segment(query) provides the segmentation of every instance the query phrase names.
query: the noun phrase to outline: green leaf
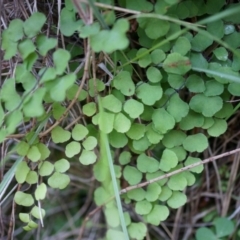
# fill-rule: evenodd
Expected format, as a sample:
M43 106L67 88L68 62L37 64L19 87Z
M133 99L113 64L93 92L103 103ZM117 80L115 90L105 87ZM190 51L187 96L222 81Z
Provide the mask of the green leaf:
M17 149L16 149L18 154L21 156L26 156L28 151L30 147L29 144L23 141L19 142L17 145Z
M107 202L107 201L111 196L109 192L109 190L108 192L105 188L101 187L99 187L95 190L94 195L94 199L97 206L99 206Z
M119 149L120 148L124 147L128 142L128 138L124 135L126 134L119 133L114 130L109 134L109 141L111 145L112 146Z
M36 161L40 160L41 154L36 146L32 146L28 151L27 156L32 162L38 162Z
M129 163L131 160L131 156L132 156L130 152L126 151L122 151L119 156L119 162L121 165L125 165Z
M19 218L22 222L27 223L30 221L30 215L26 213L19 213Z
M126 1L126 8L138 11L149 12L151 12L153 9L153 4L145 0L137 0L135 1Z
M121 231L113 229L108 229L106 235L106 240L112 240L110 239L121 240L125 238L125 237L124 233Z
M76 141L80 141L86 137L89 132L87 128L81 124L76 124L73 129L72 132L72 138Z
M62 104L58 102L54 102L52 106L53 116L56 120L60 119L66 110L66 108L61 105Z
M69 131L65 130L61 127L60 126L56 126L51 132L51 136L54 143L61 143L65 142L69 140L71 136L71 133Z
M125 133L125 132L129 131L129 130L131 126L131 122L124 114L120 112L121 113L116 114L114 121L114 126L113 126L116 131L121 133Z
M205 85L203 80L200 76L195 74L191 74L187 79L186 83L186 87L188 88L190 92L196 93L200 93L204 91L205 91Z
M90 36L90 43L92 48L95 52L99 52L102 51L107 53L111 53L114 51L119 50L123 50L128 47L129 41L126 35L127 30L128 32L129 26L129 22L125 19L121 18L116 21L112 29L110 30L103 30L98 33L94 35Z
M67 89L68 89L73 85L76 80L76 74L72 73L65 75L57 80L58 81L54 82L54 86L50 88L50 94L51 98L55 101L60 102L64 101L66 97L66 93Z
M90 136L88 137L84 140L82 144L85 149L88 150L92 150L97 146L97 142L98 143L96 138L92 136Z
M143 137L137 140L133 140L132 143L133 149L137 151L138 152L143 152L147 150L151 145L151 144L146 135L143 136Z
M172 150L166 149L163 152L160 162L159 167L159 169L160 169L165 172L167 172L171 170L172 168L176 167L178 163L178 159L176 154Z
M192 135L188 135L186 139L185 139L183 143L183 147L188 151L191 152L195 152L195 151L199 152L203 152L208 146L208 142L207 138L204 134L200 133L199 133Z
M81 146L79 142L73 141L69 143L68 143L65 150L65 153L68 158L71 158L79 153L81 149Z
M176 147L169 149L172 150L176 155L178 159L178 161L181 161L185 159L187 154L186 150L181 146Z
M178 37L176 41L172 48L173 52L176 52L184 56L185 55L188 53L191 48L191 45L189 40L185 37Z
M52 173L54 174L48 178L48 183L50 187L55 188L62 189L66 188L69 183L70 183L70 179L68 175L57 172L54 172L56 173Z
M162 75L160 71L155 67L149 67L147 70L146 75L147 73L147 77L150 82L155 83L160 82L162 78Z
M201 113L206 117L211 117L222 108L223 104L223 102L222 98L218 96L212 97L208 97L202 94L197 94L191 98L189 105L191 109L199 113Z
M24 183L26 180L28 174L30 170L30 169L25 161L23 161L19 163L16 169L15 175L16 181L20 184Z
M209 80L211 81L207 81L205 87L206 85L206 90L204 91L204 95L209 97L212 96L217 96L223 93L224 89L224 88L223 84L220 83L214 80Z
M123 176L125 180L130 184L128 185L135 185L141 182L142 177L142 173L136 168L131 166L126 166L123 171Z
M32 212L30 212L32 216L38 219L40 219L44 218L45 214L45 210L36 206L34 206L31 211Z
M53 54L53 60L55 64L56 69L56 73L59 75L63 74L68 64L68 60L69 62L71 55L70 57L70 53L66 50L62 49L57 49Z
M82 109L83 113L84 114L89 117L94 115L96 112L96 104L95 102L92 102L85 104Z
M170 130L169 132L165 134L163 139L162 142L165 147L169 148L173 148L173 147L182 145L183 142L186 137L186 134L183 132L179 130Z
M170 28L170 25L168 21L160 20L162 19L152 18L148 18L146 19L138 19L139 22L140 20L140 25L143 29L144 28L146 35L151 39L156 39L166 35ZM141 20L143 22L144 20L144 24L141 24ZM158 27L161 26L161 28Z
M99 115L99 117L98 121L99 127L102 132L107 134L111 132L112 132L113 128L115 114L106 112L101 112Z
M142 100L142 102L146 105L151 106L157 101L161 99L162 95L162 89L160 85L152 85L145 83L141 83L136 90L136 94L138 98Z
M159 193L160 195L162 188L161 190L161 186L157 183L152 183L148 185L147 188L145 197L147 201L152 202L156 201L159 197Z
M169 210L166 206L162 205L155 205L152 210L147 216L147 222L153 225L157 226L161 223L159 222L166 220L169 215Z
M216 48L213 52L216 58L221 61L227 61L228 59L228 53L226 49L222 47L218 47L220 48Z
M224 22L221 20L216 20L218 21L209 22L207 25L207 31L214 36L220 39L224 36ZM213 9L216 10L216 6L213 6L212 10ZM213 5L216 5L214 4L212 0L209 1L212 1ZM222 0L220 1L223 2Z
M213 223L216 229L216 234L218 238L226 237L231 235L234 231L235 225L234 227L234 223L230 220L226 218L222 217L223 218L218 218L213 221Z
M37 36L36 40L36 44L40 54L43 56L46 56L49 50L50 50L56 47L57 43L57 39L53 38L49 38L46 36L42 34L41 34Z
M31 53L35 52L36 48L32 41L30 39L26 39L24 40L18 44L19 53L20 53L23 59L23 60L27 58Z
M99 33L100 29L100 24L97 22L95 22L89 25L84 25L80 26L78 30L79 30L79 37L82 38L87 38L91 36L93 36Z
M29 194L19 191L18 190L15 194L14 199L15 202L19 205L27 207L32 206L34 204L34 200L31 194Z
M175 125L175 121L172 115L170 115L164 108L160 108L155 110L152 116L153 124L153 129L160 133L164 134L169 130L173 129L174 125Z
M138 63L140 67L144 68L148 66L150 63L151 65L151 55L149 53L148 49L144 48L140 48L137 52L136 56L139 58Z
M171 87L175 89L180 89L185 83L185 78L184 80L183 76L175 74L168 74L168 82Z
M152 173L146 173L146 178L147 180L151 180L158 177L163 176L165 173L159 170L157 171L156 171ZM158 183L161 187L165 185L168 179L166 178L161 180L160 180L155 183Z
M197 33L193 38L191 42L192 47L192 51L193 50L197 52L202 52L211 45L212 45L213 41L212 39L207 37L201 33ZM201 31L206 32L207 35L207 32L203 30Z
M184 178L184 174L180 173L178 174L177 174L173 176L171 176L167 184L168 184L168 187L172 190L179 190L183 191L187 186L187 181L185 177Z
M135 206L135 210L137 214L144 215L148 214L151 210L152 209L152 205L149 201L145 200L144 200L137 202Z
M191 63L188 57L182 56L181 54L177 53L170 53L167 57L163 63L163 67L164 69L167 73L171 73L176 74L183 75L191 69Z
M29 184L36 184L38 181L38 176L37 172L33 171L29 171L27 177L26 178L26 182Z
M164 186L163 185L162 190L159 196L159 200L163 202L168 200L171 196L172 195L172 191L168 186Z
M217 238L217 236L208 228L205 227L197 229L196 234L196 239L199 240L205 239L212 240L216 240Z
M143 113L144 109L144 105L138 101L134 99L130 99L126 101L123 108L126 113L128 113L130 117L134 119L137 118Z
M101 80L97 79L89 79L88 83L89 93L90 96L93 97L97 94L96 93L103 91L105 89L105 85L104 84Z
M152 123L147 126L146 134L147 138L151 144L156 144L160 142L160 140L164 139L163 138L163 135L158 133L158 132L154 130L153 124Z
M182 173L186 179L187 181L187 186L191 186L194 185L194 184L196 181L195 175L190 172L186 171L182 172Z
M56 69L52 67L48 67L50 68L45 69L47 68L43 68L41 73L41 71L38 73L42 75L40 82L41 83L42 83L54 80L56 78L57 74Z
M145 238L147 232L147 228L145 224L141 222L137 223L133 223L133 221L128 227L128 231L131 238L133 239L140 240L144 239L144 236Z
M62 9L60 15L60 30L62 33L64 35L68 37L74 34L75 30L76 32L77 30L82 23L82 20L80 20L76 21L76 16L75 11L70 10L65 7L65 8Z
M45 199L47 191L47 187L45 183L40 183L42 184L38 185L36 189L34 195L35 193L35 198L38 202L38 200L42 200Z
M151 54L151 59L152 63L157 64L161 63L161 62L165 59L166 55L164 51L160 49L156 49L152 51Z
M222 134L226 132L228 126L226 121L222 119L214 119L214 124L210 127L207 129L207 131L209 135L214 137L218 137Z
M136 201L142 201L145 197L145 190L141 188L136 188L138 189L134 189L128 192L127 191L127 196L128 198L133 200Z
M53 164L48 161L44 161L43 163L38 166L39 170L39 175L42 176L48 176L53 173L54 168Z
M21 102L21 98L18 94L15 89L15 79L11 78L10 79L6 79L3 84L1 88L0 97L3 101L5 104L5 109L11 111L15 109L19 104Z
M118 227L120 223L120 221L117 207L115 206L111 206L113 207L106 208L104 212L107 222L108 225L114 228L114 227Z
M126 134L129 138L137 140L143 137L145 133L146 130L145 125L137 123L133 123L131 126L131 128L129 130Z
M151 173L156 172L158 169L159 162L155 159L146 155L147 154L143 153L139 155L137 159L137 168L143 173L148 173L146 172Z
M185 166L187 166L195 163L202 162L200 158L197 158L189 156L184 163ZM200 173L202 172L204 168L203 165L198 165L200 166L197 166L193 168L189 169L189 171L196 173Z
M113 84L116 89L120 90L123 95L128 96L132 96L134 94L135 90L135 86L132 80L131 75L129 72L125 71L121 71L117 76L115 76L113 80Z
M170 98L169 103L167 109L167 110L174 118L176 122L180 122L182 118L186 116L188 114L189 110L189 105L180 98L179 95L175 94Z
M44 160L49 157L50 153L50 151L46 145L42 143L37 143L36 145L41 155L40 160Z
M44 14L39 12L35 12L24 22L23 27L25 34L30 38L31 38L38 34L45 23L46 19L45 15Z
M188 130L192 129L196 127L202 127L204 123L204 119L205 119L202 115L191 110L190 110L187 116L181 119L183 120L180 121L180 125L179 125L182 130Z
M56 172L64 173L65 172L70 168L70 164L68 160L64 159L61 159L59 160L54 163L54 167Z
M109 95L108 95L102 98L101 103L102 101L102 106L106 109L112 112L116 113L120 112L122 108L122 104L120 100L115 97L115 96L111 94Z
M219 118L227 118L233 114L233 105L229 102L224 102L223 105L222 109L215 114L214 117Z
M233 82L228 85L228 90L230 93L231 94L234 96L240 96L240 83L235 83Z
M46 89L44 88L38 88L31 97L28 101L29 102L24 103L23 110L24 115L27 117L38 117L42 116L45 111L43 106L42 104L43 98L46 92Z
M79 158L79 160L83 165L87 165L92 164L96 162L97 158L96 153L95 155L94 151L83 150Z
M7 127L6 129L8 133L9 134L14 133L16 129L17 126L22 122L23 118L22 113L20 109L16 110L10 113L6 118L6 127Z
M4 46L4 42L7 41L9 42L10 40L14 42L16 42L23 38L23 21L19 19L14 19L10 21L8 28L3 31L3 48ZM5 50L5 48L2 49ZM6 36L6 40L5 38Z
M209 117L205 117L204 120L204 125L200 127L204 128L202 129L207 129L211 127L214 123L214 119Z
M185 194L181 192L177 191L173 191L172 196L168 199L167 203L171 208L176 209L182 206L187 202L187 198Z

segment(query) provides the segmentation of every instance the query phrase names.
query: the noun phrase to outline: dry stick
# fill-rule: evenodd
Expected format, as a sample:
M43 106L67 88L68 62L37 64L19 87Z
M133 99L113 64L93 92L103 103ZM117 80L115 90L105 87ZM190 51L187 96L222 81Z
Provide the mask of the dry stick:
M211 157L199 162L189 165L174 171L163 175L161 176L147 181L133 186L130 186L126 188L121 190L120 193L121 194L127 193L129 191L146 186L150 184L166 178L168 178L172 176L187 170L189 170L195 167L221 158L227 156L240 152L240 148L237 148L237 149L218 155L214 157Z

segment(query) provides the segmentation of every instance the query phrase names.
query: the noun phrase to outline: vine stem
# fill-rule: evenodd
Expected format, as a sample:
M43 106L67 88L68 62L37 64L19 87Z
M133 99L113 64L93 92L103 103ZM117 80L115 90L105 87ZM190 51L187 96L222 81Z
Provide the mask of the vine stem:
M237 149L230 151L224 153L216 156L211 157L199 162L192 164L186 166L172 172L168 173L165 174L159 177L154 178L145 182L132 186L130 186L120 191L120 194L123 194L128 192L134 189L140 188L163 179L168 178L172 176L185 171L204 164L211 162L224 157L235 154L235 153L240 152L240 148L237 148Z

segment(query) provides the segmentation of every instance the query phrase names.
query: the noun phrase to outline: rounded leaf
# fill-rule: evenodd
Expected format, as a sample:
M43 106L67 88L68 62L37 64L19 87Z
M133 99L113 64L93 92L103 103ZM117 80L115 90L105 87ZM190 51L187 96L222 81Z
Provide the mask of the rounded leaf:
M65 172L70 168L70 164L68 160L64 159L61 159L59 160L54 163L54 167L56 172L64 173Z
M208 146L208 142L207 138L204 134L200 133L196 134L187 136L183 143L183 147L188 151L191 152L195 152L195 151L199 152L203 152Z
M27 207L32 206L34 202L34 200L31 194L29 194L19 191L18 190L15 194L14 199L15 202L19 205Z
M83 150L79 158L79 160L83 165L87 165L92 164L96 162L97 158L96 153L95 155L94 151Z
M48 183L50 187L55 188L62 189L66 188L69 183L70 183L70 179L68 175L57 172L55 172L52 176L48 178Z
M79 142L73 141L69 143L68 143L65 150L65 153L67 157L71 158L80 152L81 148L81 146Z

